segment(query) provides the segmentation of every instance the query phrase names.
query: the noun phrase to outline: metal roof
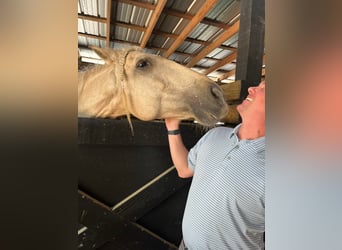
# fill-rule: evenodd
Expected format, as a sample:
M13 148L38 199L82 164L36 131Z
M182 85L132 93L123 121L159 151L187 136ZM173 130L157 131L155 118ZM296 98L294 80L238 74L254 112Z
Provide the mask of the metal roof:
M202 73L204 69L215 68L215 64L231 55L235 52L238 45L238 26L240 11L240 2L235 0L220 0L216 1L194 0L142 0L138 1L130 0L117 0L113 1L103 0L78 0L78 41L80 56L84 55L83 51L89 46L110 47L116 49L134 45L143 47L148 53L161 55L180 63ZM231 59L224 65L215 69L211 72L206 72L209 77L215 80L224 80L223 76L228 72L234 70L235 66L236 52ZM192 22L201 11L206 13L198 23ZM217 43L230 29L234 31L223 42ZM210 46L211 50L205 56L199 57L199 53ZM186 38L182 40L178 38L189 26L191 30L186 34ZM99 58L93 57L97 63ZM176 42L177 48L172 47ZM87 55L88 60L92 55ZM230 79L235 79L230 75Z

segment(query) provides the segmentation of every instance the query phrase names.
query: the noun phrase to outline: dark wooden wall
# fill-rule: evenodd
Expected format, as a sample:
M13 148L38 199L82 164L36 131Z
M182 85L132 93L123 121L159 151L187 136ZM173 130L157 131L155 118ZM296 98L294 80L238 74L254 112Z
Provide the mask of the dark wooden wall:
M145 122L133 119L134 136L132 135L127 119L98 119L78 118L78 125L79 157L80 161L79 178L79 221L80 225L78 249L176 249L181 239L181 222L187 195L191 180L179 178L173 166L169 150L165 125L163 121ZM192 123L181 123L181 129L185 145L189 148L193 146L205 132L203 128L197 126Z

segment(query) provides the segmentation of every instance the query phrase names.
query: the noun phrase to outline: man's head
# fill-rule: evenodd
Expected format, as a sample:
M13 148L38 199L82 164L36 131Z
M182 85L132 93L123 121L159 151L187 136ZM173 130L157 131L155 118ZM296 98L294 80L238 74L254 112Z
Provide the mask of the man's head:
M254 122L254 123L258 122L263 124L264 126L265 122L265 81L263 81L257 86L248 88L248 93L249 93L245 100L239 105L238 104L237 109L241 117L243 122Z

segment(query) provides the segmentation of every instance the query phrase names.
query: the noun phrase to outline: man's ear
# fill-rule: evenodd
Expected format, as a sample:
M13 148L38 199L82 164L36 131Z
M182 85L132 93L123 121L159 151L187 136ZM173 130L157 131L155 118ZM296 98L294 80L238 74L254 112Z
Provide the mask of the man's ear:
M115 59L115 53L113 49L107 48L101 48L94 46L89 46L90 48L96 52L96 54L102 58L106 64L108 64L113 63L113 62Z

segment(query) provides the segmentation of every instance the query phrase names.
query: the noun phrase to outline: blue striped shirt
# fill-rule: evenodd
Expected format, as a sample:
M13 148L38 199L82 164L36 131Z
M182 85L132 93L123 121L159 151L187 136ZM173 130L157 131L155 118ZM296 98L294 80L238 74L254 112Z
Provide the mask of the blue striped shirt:
M224 127L215 128L207 132L189 152L188 159L189 167L195 171L188 196L182 224L184 242L188 249L192 250L249 249L263 249L263 243L265 200L265 137L252 140L239 140L236 134L240 126L239 124L235 129Z

